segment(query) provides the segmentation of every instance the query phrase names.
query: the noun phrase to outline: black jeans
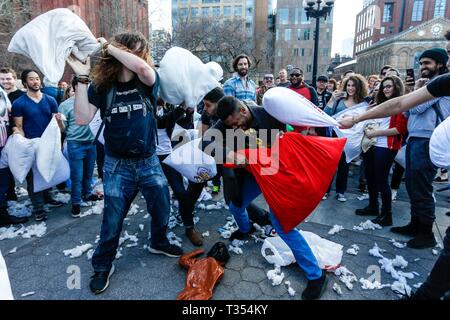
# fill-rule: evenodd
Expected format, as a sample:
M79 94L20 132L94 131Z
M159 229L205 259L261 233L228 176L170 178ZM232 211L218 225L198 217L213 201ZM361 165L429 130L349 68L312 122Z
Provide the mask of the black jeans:
M345 194L346 190L347 190L347 186L349 171L349 165L346 160L346 156L344 152L343 151L338 167L336 175L336 193ZM328 193L330 193L332 186L333 180L327 192Z
M365 165L365 172L369 194L369 207L378 210L379 206L378 195L381 194L382 204L381 214L386 214L390 213L392 208L392 195L389 183L389 176L390 170L395 158L397 151L394 151L387 148L373 147L363 154Z
M194 227L193 214L194 209L197 201L202 192L204 185L203 183L197 183L189 182L188 188L186 189L183 182L183 176L177 171L171 167L163 163L163 162L167 155L163 156L158 156L164 173L168 181L169 185L174 193L179 203L179 212L185 227Z
M401 165L396 162L394 162L394 167L392 176L391 181L391 189L396 190L400 189L400 187L405 170Z
M430 139L413 137L409 139L406 152L406 173L405 178L407 191L410 199L411 207L411 215L419 219L422 223L431 224L435 221L435 203L433 195L433 180L437 173L437 169L430 160L429 149L429 145Z

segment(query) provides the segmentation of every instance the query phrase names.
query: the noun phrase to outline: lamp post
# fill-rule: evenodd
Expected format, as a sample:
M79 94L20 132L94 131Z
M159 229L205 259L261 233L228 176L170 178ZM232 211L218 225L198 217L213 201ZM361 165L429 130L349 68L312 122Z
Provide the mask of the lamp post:
M314 1L306 1L307 6L305 9L307 19L314 18L316 19L315 34L314 52L313 71L313 85L315 88L317 80L318 58L318 52L320 33L320 19L323 17L325 21L329 15L330 16L334 3L334 1L327 1L318 0ZM323 2L325 4L322 6Z

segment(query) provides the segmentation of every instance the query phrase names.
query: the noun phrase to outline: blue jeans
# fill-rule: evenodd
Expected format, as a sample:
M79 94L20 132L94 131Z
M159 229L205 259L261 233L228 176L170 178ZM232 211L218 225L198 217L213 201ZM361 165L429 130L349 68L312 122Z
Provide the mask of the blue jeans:
M107 272L110 270L117 251L120 236L122 229L123 223L131 204L139 190L145 198L147 205L147 210L152 215L151 224L151 247L162 247L170 245L166 235L170 209L170 196L167 181L163 173L158 157L155 153L154 155L148 158L140 159L120 159L106 156L104 166L104 198L105 204L99 244L93 256L92 261L93 268L97 272Z
M292 230L288 233L285 233L276 217L270 209L270 217L273 226L278 234L292 251L300 268L304 270L308 280L314 280L318 279L322 276L322 272L315 257L306 241L300 233L296 229ZM231 201L230 206L230 210L234 217L238 225L240 231L245 233L249 232L252 226L246 209L251 202L261 194L261 190L252 174L246 172L244 177L241 191L243 196L242 205L241 207L236 207Z
M423 223L428 224L432 224L435 220L435 204L433 194L433 180L437 173L437 169L431 161L429 153L429 145L430 139L413 137L408 140L406 152L406 166L405 181L408 194L410 198L411 210L411 216L413 216Z
M392 205L392 193L389 184L389 174L397 152L387 148L377 147L373 147L363 154L365 166L365 172L369 194L369 207L378 210L379 206L378 195L381 194L382 205L382 209L381 211L382 215L391 213Z
M96 147L91 143L82 143L74 141L68 141L68 148L69 162L71 173L71 197L72 205L79 205L81 202L81 197L88 197L92 192L92 187L91 183L96 157Z

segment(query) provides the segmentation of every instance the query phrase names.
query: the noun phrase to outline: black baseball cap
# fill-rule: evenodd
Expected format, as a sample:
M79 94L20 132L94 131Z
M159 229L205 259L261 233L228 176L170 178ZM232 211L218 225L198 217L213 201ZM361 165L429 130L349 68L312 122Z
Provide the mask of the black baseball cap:
M328 82L328 77L324 76L319 76L317 80L319 83L319 81Z

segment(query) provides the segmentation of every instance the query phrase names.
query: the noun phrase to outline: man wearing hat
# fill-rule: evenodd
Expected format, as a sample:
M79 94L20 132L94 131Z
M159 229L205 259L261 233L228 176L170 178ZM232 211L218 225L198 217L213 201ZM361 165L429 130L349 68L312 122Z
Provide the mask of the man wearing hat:
M434 247L436 243L433 231L433 226L435 219L435 203L433 195L433 181L437 171L430 158L429 151L429 144L431 136L435 128L450 115L450 97L441 97L416 106L407 112L409 136L406 153L406 186L411 204L411 220L406 226L391 228L392 232L413 238L407 244L409 248L421 249ZM446 65L449 59L446 50L439 48L434 48L424 52L419 59L422 79L417 80L415 90L419 89L438 76L449 72Z
M317 80L317 86L316 90L318 95L319 103L319 107L323 110L331 98L332 94L327 90L328 78L325 76L319 76Z

